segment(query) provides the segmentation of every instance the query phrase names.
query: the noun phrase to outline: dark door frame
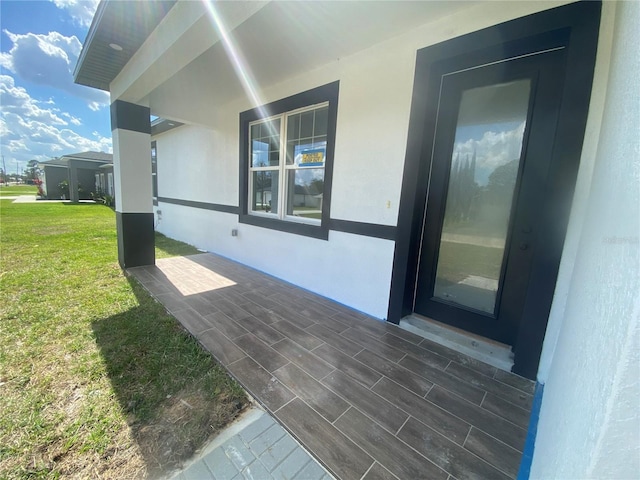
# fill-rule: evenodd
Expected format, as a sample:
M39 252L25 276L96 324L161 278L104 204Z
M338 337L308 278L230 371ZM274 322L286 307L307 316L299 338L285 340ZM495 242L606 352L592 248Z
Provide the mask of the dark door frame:
M436 319L461 329L511 345L515 342L521 319L521 309L528 291L530 265L546 253L546 245L539 245L536 239L546 225L538 225L545 202L545 183L548 177L559 102L562 91L562 82L558 80L558 72L564 73L565 49L553 49L534 55L520 57L443 77L440 92L438 123L434 151L430 158L431 171L426 210L424 217L424 227L417 279L414 312ZM509 225L506 230L504 257L501 261L500 281L493 314L433 298L439 254L454 144L458 120L458 109L463 91L469 88L512 82L518 80L530 81L526 114L526 128L523 134L521 154L518 160ZM521 251L519 244L525 242L528 246Z
M418 51L416 65L408 137L397 228L388 314L388 321L395 323L412 312L419 247L429 179L430 164L420 160L432 151L437 111L437 102L440 77L444 73L556 47L564 47L566 51L566 64L562 97L552 158L553 174L547 197L554 207L552 216L546 220L551 227L542 241L549 252L542 261L533 266L531 274L532 287L528 292L520 330L513 348L515 355L514 372L529 378L535 377L544 338L569 217L588 113L600 22L601 2L578 2L527 16L456 38Z

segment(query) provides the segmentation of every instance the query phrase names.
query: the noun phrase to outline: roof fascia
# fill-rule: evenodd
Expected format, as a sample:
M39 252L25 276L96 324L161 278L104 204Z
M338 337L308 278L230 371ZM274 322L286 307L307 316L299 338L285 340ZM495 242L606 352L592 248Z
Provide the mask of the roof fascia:
M93 42L96 32L100 25L106 6L106 1L101 1L98 6L95 13L82 49L79 57L76 63L73 74L73 78L75 79L79 72L80 67L84 62L86 56L89 49L89 45Z

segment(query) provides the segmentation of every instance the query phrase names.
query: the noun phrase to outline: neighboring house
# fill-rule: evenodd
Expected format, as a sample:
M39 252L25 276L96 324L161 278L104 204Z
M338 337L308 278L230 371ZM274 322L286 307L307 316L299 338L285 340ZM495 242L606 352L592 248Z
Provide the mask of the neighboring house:
M539 381L530 430L530 448L525 454L521 476L535 478L633 478L640 471L639 222L638 174L640 2L219 2L161 1L157 2L103 2L99 6L74 74L76 82L110 92L120 263L124 268L154 263L154 224L165 234L238 261L395 324L407 315L422 315L513 347L515 372ZM162 117L163 131L151 128L150 114ZM149 141L153 142L153 168L148 159Z
M88 151L63 156L38 163L43 171L43 190L48 199L57 199L64 198L74 201L85 199L91 199L91 193L95 193L100 190L114 196L113 155L108 153ZM68 191L63 191L59 186L62 181L68 181Z

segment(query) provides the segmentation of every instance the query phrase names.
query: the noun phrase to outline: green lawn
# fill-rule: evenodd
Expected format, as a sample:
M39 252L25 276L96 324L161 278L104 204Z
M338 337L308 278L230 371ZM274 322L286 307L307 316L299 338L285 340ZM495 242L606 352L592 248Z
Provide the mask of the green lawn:
M7 196L30 195L36 195L38 190L37 191L37 186L31 185L11 185L7 186L0 186L0 196Z
M443 241L440 248L439 255L439 265L438 274L440 278L453 284L457 283L471 275L497 280L500 278L500 272L504 250L501 248L487 247L462 243Z
M244 392L200 347L136 282L124 276L117 263L114 211L99 204L13 204L8 200L0 200L0 478L141 478L155 476L190 456L210 435L237 415L247 402ZM157 257L196 252L194 248L160 237Z

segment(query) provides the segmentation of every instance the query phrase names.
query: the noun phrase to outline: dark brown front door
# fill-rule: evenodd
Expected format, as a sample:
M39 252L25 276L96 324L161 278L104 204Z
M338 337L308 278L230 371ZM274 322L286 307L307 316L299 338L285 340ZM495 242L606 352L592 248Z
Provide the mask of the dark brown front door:
M513 346L516 339L528 290L532 266L544 256L545 245L539 233L547 229L545 193L548 182L556 127L562 96L562 73L565 51L561 48L446 73L441 76L435 133L430 162L431 168L416 280L414 312Z

